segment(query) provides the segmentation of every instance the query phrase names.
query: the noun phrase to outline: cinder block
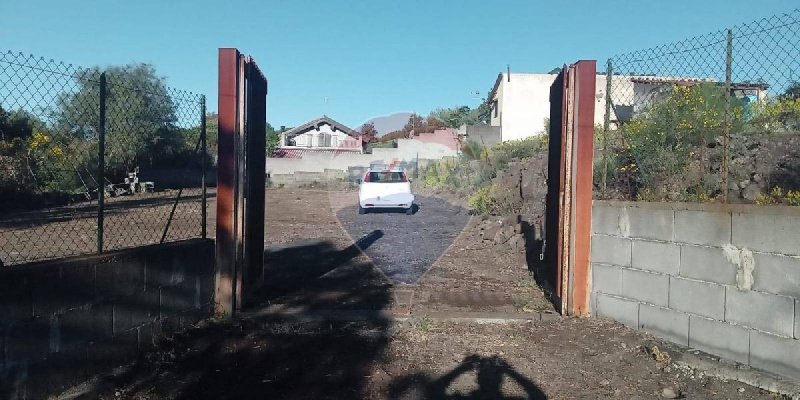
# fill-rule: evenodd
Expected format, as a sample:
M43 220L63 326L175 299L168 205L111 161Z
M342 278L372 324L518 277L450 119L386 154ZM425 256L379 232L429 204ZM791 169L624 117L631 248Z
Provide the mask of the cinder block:
M615 236L626 236L627 232L623 232L620 225L621 212L625 209L621 207L602 205L593 205L592 222L592 229L593 233Z
M794 379L800 379L800 341L755 331L750 331L750 365Z
M697 316L690 316L689 346L716 356L739 362L745 364L749 364L749 350L750 330L740 326L734 325L719 321Z
M668 305L669 287L669 276L650 272L627 269L622 270L622 295L625 297L652 304L666 307Z
M50 346L50 332L49 319L38 318L32 322L16 325L12 327L7 331L6 340L6 367L12 367L36 362L45 358L49 352Z
M118 298L114 304L114 311L113 328L115 333L129 330L157 319L159 315L160 295L157 289L138 292L132 295ZM187 294L187 297L191 295Z
M30 281L33 304L33 315L37 317L49 318L53 314L59 311L62 306L67 288L61 282L61 267L50 268L34 271L30 274Z
M85 261L80 263L68 264L63 266L61 284L69 289L65 293L61 310L67 310L82 307L93 303L96 299L95 292L95 266L91 263Z
M669 308L674 309L707 317L718 320L724 320L725 314L725 287L717 284L675 277L670 279Z
M84 345L92 340L105 339L112 337L113 333L112 329L113 327L112 306L109 304L100 304L89 306L79 309L73 309L60 316L61 330L61 340L64 348L72 348Z
M730 243L731 239L731 214L727 212L699 211L692 210L675 210L675 241L677 242L713 246L720 246Z
M610 236L595 235L592 237L591 250L591 261L595 263L599 263L624 266L631 266L631 240L629 239Z
M29 280L28 276L21 271L2 271L0 274L0 327L10 325L14 323L32 318L33 312Z
M689 336L689 315L674 310L642 304L639 311L639 328L654 335L684 346L688 346Z
M787 337L793 337L794 332L794 299L776 295L752 291L744 292L731 287L727 287L725 320L741 324L770 333Z
M681 246L680 276L721 284L736 285L736 280L737 266L730 262L725 256L721 248L690 246Z
M193 290L190 292L183 289L181 284L176 286L162 287L160 290L160 299L159 318L163 318L169 316L177 315L183 311L193 308L195 305L195 295Z
M630 226L630 237L669 241L673 240L674 220L674 210L648 208L628 207L627 212L628 219Z
M616 266L592 263L592 273L593 277L592 286L593 291L609 294L620 295L622 286L622 269Z
M753 288L760 291L800 298L800 257L793 257L778 255L759 253L754 253L754 268L753 272L754 284Z
M732 223L732 243L739 248L745 248L754 251L779 253L799 256L800 230L796 228L800 225L800 216L786 215L773 215L758 213L734 213Z
M667 274L676 275L679 273L680 261L680 248L677 244L670 243L635 240L632 243L632 267Z
M127 258L128 257L119 259L114 262L114 296L129 296L144 289L145 275L145 263L135 257Z
M632 328L638 329L639 313L639 309L640 303L630 300L620 298L598 293L597 296L597 315L601 318L612 319Z

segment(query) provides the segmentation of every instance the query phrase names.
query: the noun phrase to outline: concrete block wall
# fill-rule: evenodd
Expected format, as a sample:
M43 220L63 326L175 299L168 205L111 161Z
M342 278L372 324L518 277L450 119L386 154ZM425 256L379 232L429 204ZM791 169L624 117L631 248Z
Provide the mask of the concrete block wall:
M137 353L153 348L156 339L208 316L213 312L214 280L214 241L197 239L157 246L142 247L92 256L85 256L0 268L0 399L23 399L44 398L92 375L131 361Z
M670 341L784 376L800 380L800 207L771 207L740 205L595 201L593 206L592 267L591 307L594 316L616 320L635 329L643 330Z

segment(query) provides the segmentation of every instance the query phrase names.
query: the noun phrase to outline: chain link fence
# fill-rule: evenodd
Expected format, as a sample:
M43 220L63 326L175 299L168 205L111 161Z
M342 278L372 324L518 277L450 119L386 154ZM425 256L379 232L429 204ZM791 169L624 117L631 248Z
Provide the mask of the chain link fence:
M605 77L598 78L598 107L605 107L604 126L598 127L595 177L596 197L651 201L710 201L800 205L800 66L800 9L673 43L618 55L607 61Z
M101 253L106 251L206 236L206 166L212 161L206 151L205 96L168 88L150 65L142 64L106 68L83 68L18 53L0 53L0 265L10 265L83 254Z

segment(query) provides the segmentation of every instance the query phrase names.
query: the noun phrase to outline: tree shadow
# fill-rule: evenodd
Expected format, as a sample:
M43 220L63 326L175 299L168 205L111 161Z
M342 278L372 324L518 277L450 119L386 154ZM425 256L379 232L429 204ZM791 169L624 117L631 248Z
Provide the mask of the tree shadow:
M278 247L269 248L265 251L264 284L255 297L256 308L277 304L298 310L326 309L384 309L390 301L389 289L391 285L379 271L368 261L359 257L362 250L367 249L383 237L385 232L374 229L346 248L339 250L331 242L316 240L305 240Z
M497 356L483 357L474 354L465 358L457 367L438 378L434 379L426 374L416 373L401 377L390 383L389 394L389 399L403 399L407 398L422 399L523 399L546 400L547 396L535 383L519 373L503 359ZM458 378L471 372L475 373L477 387L464 394L454 384ZM502 389L503 383L506 378L520 387L525 394L522 396L505 394Z
M308 399L356 399L366 397L367 381L373 364L382 359L389 341L390 321L380 316L361 321L341 321L333 317L308 320L286 314L256 312L278 304L297 310L385 308L391 300L390 287L370 263L362 261L360 248L367 248L382 237L382 232L374 231L342 250L329 241L306 241L269 249L265 253L265 286L257 293L261 304L242 317L229 320L207 320L165 340L156 350L140 357L138 361L122 372L97 378L80 398L92 399L97 398L247 399L255 398Z

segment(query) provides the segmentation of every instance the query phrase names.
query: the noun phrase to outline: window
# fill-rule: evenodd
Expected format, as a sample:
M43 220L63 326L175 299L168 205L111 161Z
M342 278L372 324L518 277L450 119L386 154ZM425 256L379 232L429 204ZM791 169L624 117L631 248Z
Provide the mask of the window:
M499 113L498 106L498 101L496 100L494 100L492 104L492 106L494 113L494 117L498 117L498 111Z
M368 182L393 183L396 183L408 182L407 177L405 173L400 171L386 171L384 172L369 172L363 181Z

